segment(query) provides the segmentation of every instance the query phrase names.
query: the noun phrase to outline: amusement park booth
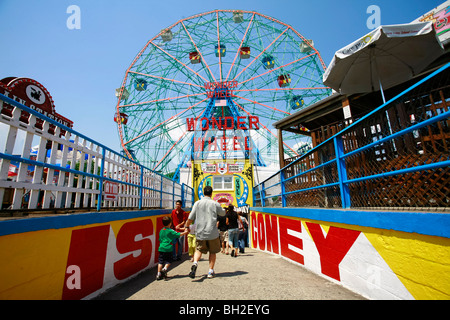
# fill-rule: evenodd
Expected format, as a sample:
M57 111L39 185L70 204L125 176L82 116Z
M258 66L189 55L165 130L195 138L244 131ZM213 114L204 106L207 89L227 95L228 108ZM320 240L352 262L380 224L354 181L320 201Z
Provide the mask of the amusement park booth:
M252 191L253 189L253 169L254 165L250 159L239 159L235 160L202 160L194 161L192 168L192 174L193 186L195 194L195 200L199 200L203 195L203 188L210 185L213 189L212 199L219 202L223 206L233 205L237 208L247 208L252 205L253 197Z

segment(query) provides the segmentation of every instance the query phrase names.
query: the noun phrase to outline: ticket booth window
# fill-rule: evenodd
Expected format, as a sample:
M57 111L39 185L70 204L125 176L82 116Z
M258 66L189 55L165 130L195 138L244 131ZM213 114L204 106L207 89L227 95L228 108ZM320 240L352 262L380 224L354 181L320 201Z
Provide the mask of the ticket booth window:
M214 176L213 179L213 189L214 191L223 190L233 190L233 177L231 176Z

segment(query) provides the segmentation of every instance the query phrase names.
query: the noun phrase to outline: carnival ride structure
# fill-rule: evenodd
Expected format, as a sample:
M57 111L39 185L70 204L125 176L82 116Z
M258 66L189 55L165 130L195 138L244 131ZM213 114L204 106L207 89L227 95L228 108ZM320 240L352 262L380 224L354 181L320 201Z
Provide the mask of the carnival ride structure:
M271 17L253 11L227 10L214 10L182 19L162 30L140 50L126 71L121 85L116 91L117 101L115 117L122 146L125 154L151 169L173 177L178 182L180 168L189 166L192 160L246 158L261 166L278 165L278 139L272 123L324 98L331 93L331 89L323 85L322 80L325 65L312 40L307 39L289 25ZM285 133L283 137L285 157L297 156L305 143L305 137L294 133Z

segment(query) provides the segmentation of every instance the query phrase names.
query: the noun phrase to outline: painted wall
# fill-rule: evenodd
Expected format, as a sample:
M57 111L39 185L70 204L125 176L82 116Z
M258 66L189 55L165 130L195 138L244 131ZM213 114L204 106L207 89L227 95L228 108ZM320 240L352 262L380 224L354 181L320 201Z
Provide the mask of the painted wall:
M344 286L371 299L450 299L450 215L400 212L370 212L366 211L263 208L252 208L250 215L250 242L253 247L282 257ZM154 210L137 212L94 213L4 221L0 222L0 299L82 299L91 298L157 264L158 235L162 225L161 220L163 216L169 214L172 210ZM300 284L302 279L292 279Z
M375 212L363 211L266 208L251 208L250 219L249 237L253 248L279 255L322 276L370 299L450 299L450 220L448 214L437 214L394 212ZM301 279L292 279L297 282L301 286Z
M153 210L151 211L103 213L94 213L4 221L0 222L0 299L77 299L90 298L116 285L157 264L157 249L159 245L158 235L162 227L162 217L169 214L172 210Z

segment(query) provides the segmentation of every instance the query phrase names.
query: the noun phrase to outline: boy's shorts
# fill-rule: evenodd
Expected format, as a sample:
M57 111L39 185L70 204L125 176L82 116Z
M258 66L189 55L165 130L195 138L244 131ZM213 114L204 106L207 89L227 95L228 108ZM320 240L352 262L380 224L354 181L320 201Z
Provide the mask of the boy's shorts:
M202 254L211 253L216 253L220 252L221 248L220 247L220 240L218 236L216 239L210 240L198 240L197 238L197 245L196 249L202 253Z
M226 231L220 231L219 229L219 233L220 237L219 235L221 241L226 241L227 243L228 239L228 233L227 229Z
M160 252L159 250L159 254L158 263L162 265L170 264L174 261L173 260L172 252Z

